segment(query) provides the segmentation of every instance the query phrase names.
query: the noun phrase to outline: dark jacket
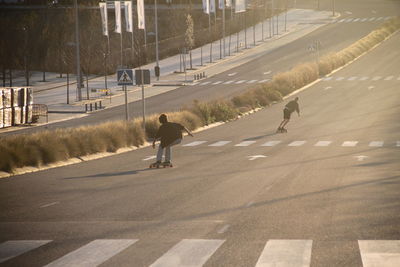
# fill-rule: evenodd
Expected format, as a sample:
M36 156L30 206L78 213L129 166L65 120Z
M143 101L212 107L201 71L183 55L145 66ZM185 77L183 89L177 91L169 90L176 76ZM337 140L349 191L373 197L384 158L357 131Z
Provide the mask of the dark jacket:
M178 123L168 122L166 122L161 125L155 137L157 139L161 138L161 147L165 147L169 145L178 139L182 139L182 131L184 130L184 126Z

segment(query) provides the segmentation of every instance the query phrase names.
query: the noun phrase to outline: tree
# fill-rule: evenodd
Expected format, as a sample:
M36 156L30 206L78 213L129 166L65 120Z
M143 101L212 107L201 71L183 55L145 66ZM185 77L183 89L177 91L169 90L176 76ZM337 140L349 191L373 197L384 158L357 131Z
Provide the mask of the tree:
M189 50L190 62L190 69L193 69L192 64L192 51L191 51L195 44L194 33L194 23L191 15L189 13L186 17L186 24L185 41L185 45L188 50Z

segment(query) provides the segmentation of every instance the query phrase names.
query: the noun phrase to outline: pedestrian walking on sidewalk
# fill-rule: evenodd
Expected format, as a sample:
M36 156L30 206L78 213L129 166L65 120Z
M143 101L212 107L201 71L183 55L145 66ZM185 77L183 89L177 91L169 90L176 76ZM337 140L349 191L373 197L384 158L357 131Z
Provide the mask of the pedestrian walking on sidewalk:
M295 111L299 114L297 115L300 116L300 114L298 100L300 98L296 97L295 99L286 104L286 105L283 111L283 115L284 119L283 120L280 124L277 130L277 132L287 132L287 130L285 127L289 121L292 113Z
M157 168L161 166L168 167L172 167L171 160L171 146L179 144L182 140L182 131L186 131L189 135L193 137L192 133L185 127L181 124L172 122L168 122L167 116L164 114L159 115L159 121L161 124L154 139L152 145L155 149L155 144L157 140L161 140L158 150L157 157L157 161L149 166L152 168ZM162 164L162 157L165 149L165 160Z

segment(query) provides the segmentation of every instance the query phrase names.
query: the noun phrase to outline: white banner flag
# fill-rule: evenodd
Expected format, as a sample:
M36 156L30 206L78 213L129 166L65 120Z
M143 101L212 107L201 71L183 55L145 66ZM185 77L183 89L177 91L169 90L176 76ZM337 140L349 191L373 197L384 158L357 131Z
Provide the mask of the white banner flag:
M108 21L107 4L105 3L99 3L101 16L102 22L103 35L108 36Z
M215 13L216 11L216 7L215 0L210 0L210 11L211 13Z
M246 10L246 1L244 0L236 0L235 3L235 13L245 12Z
M209 0L202 0L203 8L203 12L207 14L211 13L210 12L210 9Z
M144 4L144 0L137 0L137 6L138 24L138 29L145 29L145 19Z
M231 7L232 5L232 0L226 0L226 7Z
M115 26L115 32L120 34L122 33L121 26L121 6L119 1L115 1L114 3L115 7L115 21L116 19Z
M132 21L133 23L132 16L132 2L130 1L125 1L125 12L126 30L128 32L133 32L133 28Z

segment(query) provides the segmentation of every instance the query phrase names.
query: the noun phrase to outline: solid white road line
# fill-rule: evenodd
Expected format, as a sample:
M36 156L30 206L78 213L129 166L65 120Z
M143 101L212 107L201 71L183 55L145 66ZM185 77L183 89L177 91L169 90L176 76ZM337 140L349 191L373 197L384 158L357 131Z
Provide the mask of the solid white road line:
M346 141L344 142L343 142L342 146L345 147L353 147L357 145L358 141Z
M267 141L267 142L261 145L262 146L270 146L271 147L276 145L282 142L280 141Z
M160 258L149 267L182 267L184 266L197 267L203 266L205 263L218 248L223 244L225 240L213 240L191 239L184 239L177 244L168 251Z
M400 240L358 240L363 267L370 267L374 266L385 267L392 267L399 266L400 260Z
M211 84L216 85L222 83L224 81L218 81Z
M46 244L52 241L52 240L14 240L12 241L7 241L3 243L0 244L0 263L2 263L10 259L37 248Z
M200 145L205 143L208 141L195 141L187 144L181 145L185 147L190 147Z
M263 251L260 257L257 262L256 267L270 267L274 266L285 267L301 267L310 266L312 245L312 240L269 240L265 246Z
M324 146L322 147L328 146L333 142L331 141L319 141L313 146L320 146L318 147Z
M294 141L289 144L287 145L290 146L297 146L295 147L300 146L301 146L305 144L307 142L305 141Z
M256 143L256 141L244 141L240 143L235 145L236 146L248 146L252 144Z
M382 147L384 143L383 141L373 141L369 143L369 146L372 147Z
M218 142L208 145L209 146L218 147L223 146L231 142L232 141L218 141Z
M93 266L97 266L104 262L110 258L124 250L139 240L135 239L126 239L114 240L98 239L100 240L95 240L84 246L54 261L45 267L62 266L86 267Z

